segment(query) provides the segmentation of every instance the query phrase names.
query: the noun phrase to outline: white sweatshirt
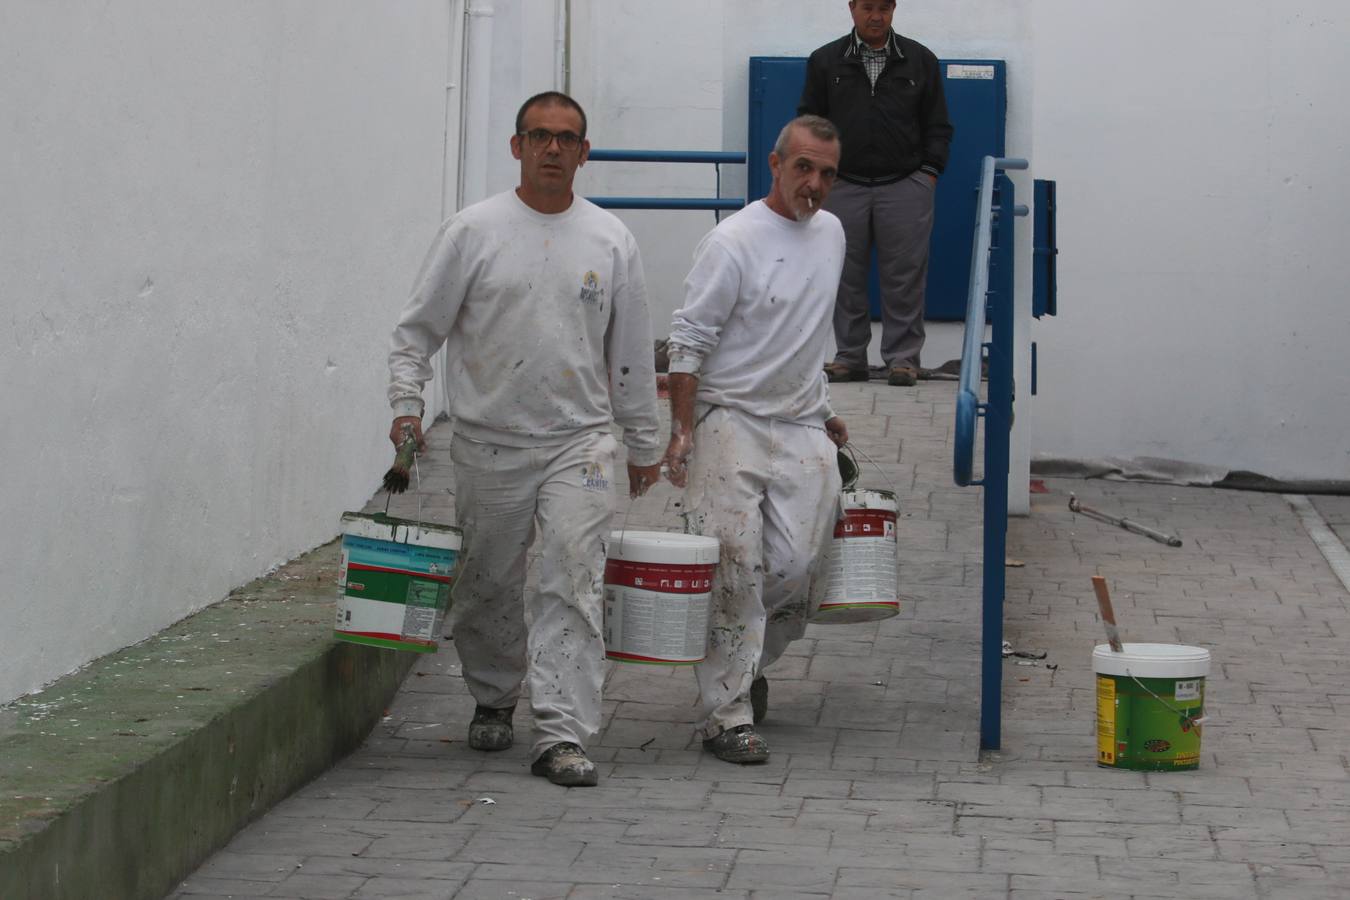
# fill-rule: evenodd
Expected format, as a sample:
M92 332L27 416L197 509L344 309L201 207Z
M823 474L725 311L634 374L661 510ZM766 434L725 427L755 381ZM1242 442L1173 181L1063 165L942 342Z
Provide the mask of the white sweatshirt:
M530 209L512 189L464 209L444 223L423 264L391 341L389 397L395 416L422 414L421 390L432 374L429 359L444 341L448 350L447 378L455 432L472 439L518 447L559 445L584 432L607 430L618 421L633 465L652 465L660 460L653 346L643 271L635 239L616 217L577 195L566 212L549 215Z
M697 401L735 408L754 415L817 425L832 416L823 366L832 332L831 323L846 244L842 227L836 216L821 210L804 223L780 216L759 200L723 221L699 243L685 286L685 305L674 313L670 341L670 371L698 375Z

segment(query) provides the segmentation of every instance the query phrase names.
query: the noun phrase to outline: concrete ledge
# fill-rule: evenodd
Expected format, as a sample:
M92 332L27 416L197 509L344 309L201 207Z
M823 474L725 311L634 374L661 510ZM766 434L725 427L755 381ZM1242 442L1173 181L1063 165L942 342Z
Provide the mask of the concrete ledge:
M381 716L417 655L337 643L331 638L339 547L335 541L232 593L227 599L126 650L104 657L41 693L0 708L0 898L160 898L246 824L357 746Z

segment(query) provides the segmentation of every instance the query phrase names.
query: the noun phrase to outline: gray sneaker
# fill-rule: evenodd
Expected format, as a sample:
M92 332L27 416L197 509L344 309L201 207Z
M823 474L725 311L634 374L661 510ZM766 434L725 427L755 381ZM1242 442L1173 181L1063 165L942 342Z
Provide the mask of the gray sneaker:
M468 743L471 748L483 751L500 751L510 748L513 742L513 730L512 719L515 707L496 709L480 706L476 707L475 713L468 730Z
M584 750L577 743L561 742L551 746L537 759L531 764L531 775L545 777L551 782L566 787L581 786L595 786L599 780L595 765L587 757Z
M767 762L770 753L767 741L755 731L753 725L741 725L723 731L715 737L703 741L703 747L719 759L728 762L740 764L758 764Z
M753 721L757 725L766 717L768 704L768 686L766 677L762 675L753 679L749 694L752 711Z

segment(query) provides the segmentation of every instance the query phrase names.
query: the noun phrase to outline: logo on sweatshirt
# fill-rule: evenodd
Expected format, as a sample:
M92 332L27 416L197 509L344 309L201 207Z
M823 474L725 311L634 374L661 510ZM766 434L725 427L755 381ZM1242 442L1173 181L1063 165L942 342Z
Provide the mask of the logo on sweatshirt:
M599 285L599 275L593 271L588 271L584 277L579 296L581 302L587 304L598 304L603 300L604 291Z
M584 490L595 492L603 492L609 490L609 482L605 475L603 465L597 462L581 466L581 485Z

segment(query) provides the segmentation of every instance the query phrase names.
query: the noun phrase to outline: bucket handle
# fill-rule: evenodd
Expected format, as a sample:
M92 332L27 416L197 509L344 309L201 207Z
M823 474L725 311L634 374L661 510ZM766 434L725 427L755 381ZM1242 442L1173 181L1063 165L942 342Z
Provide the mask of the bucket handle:
M422 532L422 491L420 481L420 469L418 463L419 454L414 453L412 457L412 470L416 487L414 492L417 500L417 513L415 521L418 533ZM387 517L392 495L391 491L386 490L386 504L384 513ZM405 429L410 432L412 426L404 425Z
M1198 717L1189 715L1177 709L1150 689L1126 667L1126 675L1132 679L1140 688L1160 703L1163 707L1172 712L1191 727L1199 728L1209 721L1209 717L1203 715Z
M855 453L860 455L875 468L892 491L898 495L899 493L897 486L875 460L851 442L846 442L843 446L848 449L850 453ZM845 485L845 490L850 489Z

